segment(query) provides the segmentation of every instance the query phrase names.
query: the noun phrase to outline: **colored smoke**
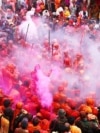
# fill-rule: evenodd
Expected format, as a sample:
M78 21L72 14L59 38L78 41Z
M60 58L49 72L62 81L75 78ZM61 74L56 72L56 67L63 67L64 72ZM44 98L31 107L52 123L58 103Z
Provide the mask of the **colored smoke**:
M45 107L50 107L52 103L53 98L51 93L50 92L50 78L44 74L39 66L38 67L37 71L36 69L37 82L36 80L37 91L36 89L38 97L40 100L42 106Z

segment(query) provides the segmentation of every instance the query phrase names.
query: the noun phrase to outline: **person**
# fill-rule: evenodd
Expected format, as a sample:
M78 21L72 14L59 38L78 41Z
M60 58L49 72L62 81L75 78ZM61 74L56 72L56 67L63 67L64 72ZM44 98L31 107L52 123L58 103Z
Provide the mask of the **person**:
M42 119L40 122L40 124L41 130L39 131L43 132L48 133L49 129L49 123L50 125L49 120L45 119Z
M66 99L65 90L66 85L62 83L58 86L58 92L54 93L53 100L55 102L59 103L60 105L66 103Z
M28 119L27 118L23 118L21 122L20 127L16 128L14 133L29 133L29 131L27 129L28 123Z
M40 130L35 130L31 133L41 133Z
M6 94L8 91L8 94L11 90L13 86L16 82L18 79L18 74L16 70L16 66L15 65L11 63L10 65L10 63L5 66L7 67L2 68L2 73L3 79L5 86Z
M62 0L55 0L55 7L56 9L60 7L61 1Z
M88 10L89 14L89 18L92 19L93 18L97 20L99 16L99 7L96 2L95 0L91 0L89 6Z
M69 8L66 6L65 5L64 12L63 11L65 19L70 18L71 15L70 12Z
M84 68L84 61L83 57L81 53L78 53L78 55L77 53L73 62L73 67L76 68L74 69L79 71ZM80 19L81 15L80 15L77 21L77 24L80 25L81 21L81 17Z
M76 119L75 124L81 129L82 133L93 133L92 128L91 130L91 126L88 119L87 118L87 113L85 111L81 111L80 113L80 117Z
M2 0L0 0L0 9L2 6Z
M71 133L82 133L81 129L76 125L75 124L75 118L71 116L69 118L68 116L68 121L70 125L70 129Z
M65 129L64 133L71 133L70 129L70 125L67 121L67 123L65 123Z
M27 116L28 112L27 111L23 109L23 103L21 102L17 102L16 105L14 112L14 116L12 122L12 130L15 131L15 129L19 127L19 123L21 122L23 118Z
M93 133L99 133L100 132L99 123L97 116L93 114L88 114L87 117L88 121L89 119L90 127Z
M63 62L65 67L71 68L72 64L71 57L70 57L68 52L65 51L64 53L64 57Z
M35 131L36 130L40 130L41 129L40 125L40 121L38 117L36 116L35 118L34 116L32 122L33 126L32 130Z
M29 133L33 133L33 125L32 121L33 115L29 113L27 117L28 117L28 125L27 130L28 128Z
M53 60L58 61L60 61L61 57L60 45L59 44L55 39L52 45L52 54Z
M48 3L47 5L46 3L46 8L51 12L55 12L56 11L55 0L49 0Z
M11 133L10 127L12 118L13 116L13 112L11 108L7 108L3 111L4 112L0 114L0 124L1 128L0 129L0 133Z
M79 13L82 17L82 19L88 19L88 12L86 8L84 6L81 11Z
M64 124L68 121L67 120L66 113L64 109L59 109L57 114L57 118L52 120L50 123L50 124L49 128L51 133L54 131L54 132L58 132L59 133L64 132L65 126Z
M69 7L71 15L71 17L76 17L77 7L76 3L74 2L76 1L72 1L72 3Z

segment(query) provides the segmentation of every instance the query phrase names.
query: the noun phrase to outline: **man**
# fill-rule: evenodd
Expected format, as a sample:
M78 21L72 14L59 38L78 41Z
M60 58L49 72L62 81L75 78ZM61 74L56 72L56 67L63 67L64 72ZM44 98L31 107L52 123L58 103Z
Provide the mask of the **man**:
M60 133L64 132L65 128L65 123L67 122L66 113L64 109L60 109L58 110L58 114L57 118L51 121L50 125L49 129L50 127L50 132L52 133L53 131L56 132Z
M13 116L13 112L11 108L6 108L3 113L4 114L0 114L0 133L11 133L10 129L10 125L11 123L10 122Z
M68 118L68 121L70 125L70 129L71 133L82 133L81 129L77 126L75 124L75 118L71 116Z
M2 0L0 0L0 9L2 6Z
M17 128L16 128L14 133L29 133L29 131L27 129L28 123L28 119L27 118L23 118L23 120L21 122L21 126Z

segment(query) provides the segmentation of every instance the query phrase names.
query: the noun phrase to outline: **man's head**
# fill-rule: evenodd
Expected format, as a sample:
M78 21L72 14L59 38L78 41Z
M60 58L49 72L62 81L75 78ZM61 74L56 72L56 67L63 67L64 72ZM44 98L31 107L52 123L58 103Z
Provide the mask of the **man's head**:
M58 116L61 118L65 117L66 113L64 109L59 109L58 112Z

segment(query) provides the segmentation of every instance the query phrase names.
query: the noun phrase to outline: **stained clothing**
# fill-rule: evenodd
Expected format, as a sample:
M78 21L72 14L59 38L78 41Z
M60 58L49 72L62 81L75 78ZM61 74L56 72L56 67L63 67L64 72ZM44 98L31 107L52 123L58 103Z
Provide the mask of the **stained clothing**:
M0 120L0 133L9 133L9 129L10 123L8 119L3 116L0 116L1 117Z
M22 129L20 126L20 128L16 128L15 132L13 133L28 133L30 132L26 129Z
M71 125L70 128L71 133L82 133L81 129L75 125Z
M57 131L59 133L60 133L64 132L65 126L66 121L67 123L67 118L65 117L62 119L61 120L58 116L58 118L52 121L51 121L50 125L49 129L50 127L50 132Z

